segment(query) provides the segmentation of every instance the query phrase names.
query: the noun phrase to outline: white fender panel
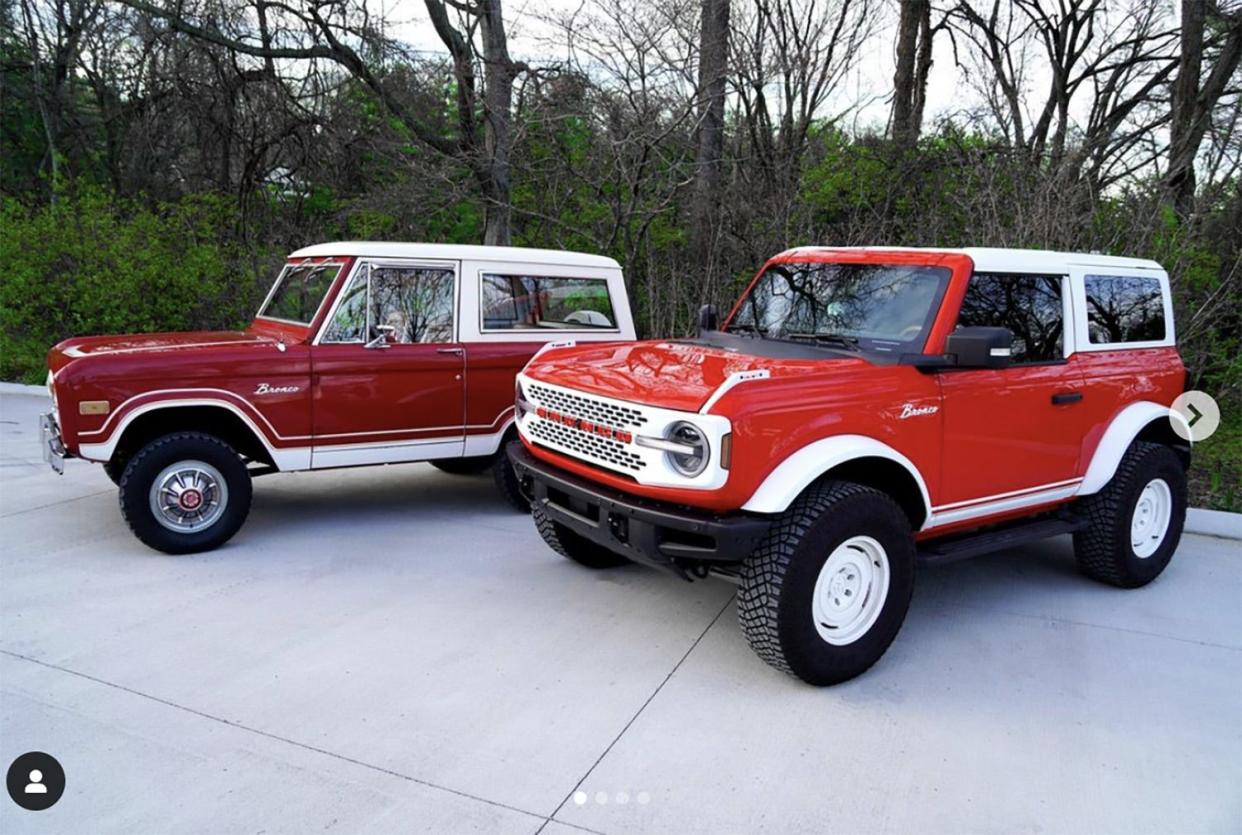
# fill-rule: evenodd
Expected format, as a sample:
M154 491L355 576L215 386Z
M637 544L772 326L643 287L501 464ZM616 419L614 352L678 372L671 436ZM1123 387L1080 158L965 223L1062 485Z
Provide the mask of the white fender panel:
M1126 451L1137 436L1147 425L1156 420L1170 420L1182 425L1189 437L1189 428L1182 416L1168 407L1149 401L1141 401L1129 405L1114 417L1097 446L1077 495L1088 495L1096 493L1110 481Z
M223 400L204 398L155 401L138 407L126 414L112 431L107 440L101 443L79 443L79 453L82 458L95 461L106 461L110 459L116 446L129 424L140 415L159 409L183 406L210 406L223 408L237 415L245 423L264 446L279 470L288 471L309 469L311 450L309 446L304 447L280 449L273 447L251 418L231 403Z
M743 506L743 510L758 513L779 513L784 511L804 489L830 469L852 460L868 457L882 458L898 463L915 479L922 497L926 518L931 519L931 507L927 486L916 466L907 457L881 441L864 435L841 435L819 440L805 446L785 459L763 482Z

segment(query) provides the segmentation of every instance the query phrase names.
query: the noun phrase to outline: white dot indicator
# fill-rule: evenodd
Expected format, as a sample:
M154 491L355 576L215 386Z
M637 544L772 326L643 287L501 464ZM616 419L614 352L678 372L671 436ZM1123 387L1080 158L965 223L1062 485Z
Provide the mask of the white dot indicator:
M573 793L573 800L575 804L580 806L585 804L588 800L588 796L586 792L580 790Z
M615 800L617 804L624 805L628 803L630 799L629 793L625 791L621 791L617 793Z
M595 794L595 800L597 804L602 805L606 805L608 801L608 796L607 792L600 791Z
M637 802L641 805L645 805L649 803L651 798L649 793L645 791L640 791L636 796Z

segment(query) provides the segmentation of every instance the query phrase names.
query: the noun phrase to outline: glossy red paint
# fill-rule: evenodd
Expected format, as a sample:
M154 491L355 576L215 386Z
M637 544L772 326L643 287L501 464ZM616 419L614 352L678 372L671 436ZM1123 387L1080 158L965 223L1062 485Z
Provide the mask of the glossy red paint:
M652 341L623 346L572 348L547 352L523 372L530 378L579 391L667 409L696 413L732 372L765 369L771 376L760 383L737 385L712 405L711 412L731 419L733 460L724 485L712 490L648 485L522 439L533 455L575 474L635 496L723 513L737 512L782 461L815 441L842 435L862 435L882 442L910 461L923 478L933 513L994 503L1013 494L1037 500L1040 494L1080 483L1108 424L1127 405L1143 399L1167 406L1182 390L1185 372L1175 347L1078 352L1061 361L1001 369L922 371L910 364L875 364L863 358L830 356L812 360L776 360L683 342ZM942 354L974 267L966 254L876 250L795 250L772 259L770 263L811 261L949 266L952 275L924 345L924 355ZM1064 496L1016 509L1000 508L959 522L951 513L925 538L1033 514L1072 499L1072 488ZM1082 394L1080 401L1056 404L1054 394ZM737 315L740 299L725 321Z
M369 350L361 344L314 344L337 297L350 280L359 257L293 258L289 264L339 263L340 269L309 326L259 316L243 331L168 333L70 338L49 350L48 363L59 404L59 425L66 450L79 457L114 440L126 421L155 406L206 405L229 407L251 423L271 450L300 452L309 466L311 449L459 440L500 434L512 421L514 378L543 342L452 342L440 344L396 344ZM107 414L81 415L75 404L83 400L107 401ZM483 454L468 444L461 448L467 454ZM547 340L558 338L556 330L547 332Z
M542 345L526 342L465 343L467 397L465 403L465 421L468 435L488 434L497 431L512 418L513 413L515 377Z

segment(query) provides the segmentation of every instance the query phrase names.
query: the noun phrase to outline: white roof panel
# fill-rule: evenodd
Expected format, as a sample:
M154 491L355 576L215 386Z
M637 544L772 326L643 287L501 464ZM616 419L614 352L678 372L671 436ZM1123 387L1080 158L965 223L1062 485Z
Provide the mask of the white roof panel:
M380 258L397 258L490 261L513 263L528 263L605 268L619 268L619 264L612 258L597 255L567 251L514 247L403 242L338 241L313 245L294 251L289 258L340 256L366 256Z
M1094 253L1071 253L1034 249L969 247L965 248L861 247L808 246L791 249L781 255L847 250L852 251L868 251L925 252L929 254L962 254L970 257L979 271L1019 271L1023 272L1062 271L1071 266L1092 266L1114 268L1152 270L1163 271L1162 267L1155 261L1136 258L1111 256Z

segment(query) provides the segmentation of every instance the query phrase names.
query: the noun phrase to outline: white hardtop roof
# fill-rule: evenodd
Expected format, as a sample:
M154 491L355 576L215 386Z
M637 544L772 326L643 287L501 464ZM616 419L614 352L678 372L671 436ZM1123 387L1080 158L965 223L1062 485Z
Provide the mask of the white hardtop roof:
M857 247L808 246L790 249L780 254L786 256L801 253L818 253L836 251L866 251L925 252L929 254L961 254L970 257L979 271L1041 272L1062 270L1068 266L1091 266L1118 269L1164 270L1157 262L1147 259L1112 256L1094 253L1070 253L1045 250L1010 248L987 248L969 247L965 248Z
M603 256L567 251L514 247L402 242L338 241L313 245L294 251L289 258L340 256L365 256L381 258L400 258L485 261L613 268L620 268L614 259Z

